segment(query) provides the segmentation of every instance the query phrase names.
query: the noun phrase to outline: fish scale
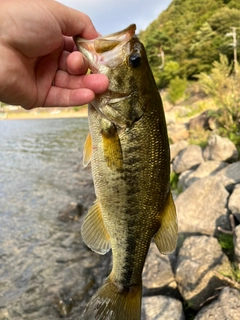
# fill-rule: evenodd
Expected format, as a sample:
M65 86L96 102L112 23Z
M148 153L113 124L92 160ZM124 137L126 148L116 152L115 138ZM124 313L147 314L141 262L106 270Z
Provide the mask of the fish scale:
M110 275L88 303L83 319L112 320L140 320L141 314L142 272L147 253L153 238L160 252L167 254L174 250L177 242L177 217L170 189L170 161L168 137L162 102L149 66L144 47L135 34L136 25L131 25L127 29L105 37L101 37L96 40L86 40L74 38L78 48L88 60L91 71L95 73L102 73L108 75L110 84L107 92L95 98L89 106L89 135L86 141L84 151L84 164L91 162L92 172L97 200L86 216L82 226L82 237L86 244L94 251L103 254L112 249L113 267Z

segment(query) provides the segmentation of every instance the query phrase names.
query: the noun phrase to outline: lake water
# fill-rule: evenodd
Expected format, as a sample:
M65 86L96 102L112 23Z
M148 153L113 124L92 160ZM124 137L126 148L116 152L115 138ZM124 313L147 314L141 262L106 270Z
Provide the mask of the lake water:
M87 119L51 119L47 120L16 120L0 121L0 310L4 308L9 313L9 319L47 320L52 319L79 319L89 297L100 285L102 281L102 275L108 275L109 257L102 257L88 250L82 242L80 233L81 219L76 222L63 222L58 219L58 214L61 209L71 202L79 202L83 204L86 211L94 199L93 187L90 169L82 169L82 154L83 146L88 130Z

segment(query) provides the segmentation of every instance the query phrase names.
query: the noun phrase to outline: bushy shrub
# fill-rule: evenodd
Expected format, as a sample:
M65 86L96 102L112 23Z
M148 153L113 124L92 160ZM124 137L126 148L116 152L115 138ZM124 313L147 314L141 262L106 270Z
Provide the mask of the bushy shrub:
M199 80L199 83L203 91L214 99L217 106L218 106L218 110L216 113L217 120L219 124L219 133L223 136L228 137L239 149L240 145L240 85L239 87L240 79L240 67L237 63L233 68L232 64L229 64L227 57L224 55L220 55L220 62L216 61L213 64L213 68L210 74L202 73L196 76Z
M183 98L187 87L187 81L186 79L182 79L178 76L176 77L170 81L168 94L170 102L174 103L174 104L182 98Z

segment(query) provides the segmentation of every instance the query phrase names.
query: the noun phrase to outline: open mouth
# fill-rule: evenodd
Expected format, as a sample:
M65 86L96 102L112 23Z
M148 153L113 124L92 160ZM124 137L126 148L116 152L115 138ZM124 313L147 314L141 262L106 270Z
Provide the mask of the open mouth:
M97 38L92 40L88 40L82 39L78 37L74 37L74 40L80 52L88 59L89 63L90 70L94 73L98 73L102 69L104 69L104 66L111 67L116 67L123 59L123 54L122 49L125 44L130 41L135 34L136 26L134 23L127 28L119 32L106 36Z

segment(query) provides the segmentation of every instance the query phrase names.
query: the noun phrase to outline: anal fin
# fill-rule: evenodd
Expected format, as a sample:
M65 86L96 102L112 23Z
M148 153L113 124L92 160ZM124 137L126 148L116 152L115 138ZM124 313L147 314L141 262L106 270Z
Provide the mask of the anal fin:
M100 254L104 254L106 253L111 249L110 238L107 231L102 218L102 215L100 207L98 202L97 199L93 206L89 209L88 213L83 223L81 230L82 238L86 245L94 251Z
M178 227L176 211L175 204L174 204L171 192L170 190L165 203L164 210L160 213L159 217L160 221L160 227L158 231L155 235L154 237L154 241L158 248L161 253L165 254L169 254L171 253L175 250L177 242L178 234Z

